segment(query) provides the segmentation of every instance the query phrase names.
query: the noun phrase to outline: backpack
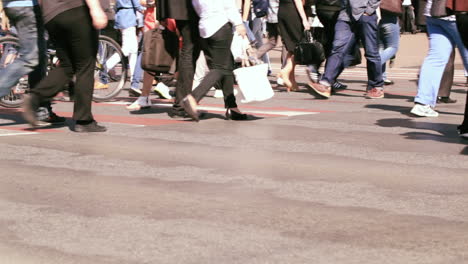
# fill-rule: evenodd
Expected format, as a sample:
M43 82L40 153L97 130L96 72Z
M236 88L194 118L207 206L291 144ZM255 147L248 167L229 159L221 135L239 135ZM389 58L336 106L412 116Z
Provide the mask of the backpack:
M179 41L178 37L175 32L165 29L164 30L157 28L146 32L143 37L143 44L141 58L141 66L143 70L149 72L158 73L169 72L174 61L178 54Z
M269 0L254 0L252 1L253 9L254 13L256 17L263 17L267 15L268 13L269 4Z

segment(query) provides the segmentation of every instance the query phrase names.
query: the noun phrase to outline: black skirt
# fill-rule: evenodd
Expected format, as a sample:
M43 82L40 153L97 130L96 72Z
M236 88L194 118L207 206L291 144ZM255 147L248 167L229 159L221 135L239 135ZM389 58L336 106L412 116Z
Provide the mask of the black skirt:
M293 0L280 0L279 7L278 16L278 20L280 33L283 43L286 47L289 52L293 52L297 43L302 39L304 29L300 15L295 5Z

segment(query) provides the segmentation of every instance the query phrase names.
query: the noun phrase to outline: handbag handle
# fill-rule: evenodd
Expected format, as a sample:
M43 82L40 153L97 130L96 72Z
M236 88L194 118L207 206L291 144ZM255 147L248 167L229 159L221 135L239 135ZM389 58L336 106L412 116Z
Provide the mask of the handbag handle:
M311 31L309 30L304 30L304 34L303 32L304 36L303 39L304 39L306 43L313 43L314 41L314 39Z

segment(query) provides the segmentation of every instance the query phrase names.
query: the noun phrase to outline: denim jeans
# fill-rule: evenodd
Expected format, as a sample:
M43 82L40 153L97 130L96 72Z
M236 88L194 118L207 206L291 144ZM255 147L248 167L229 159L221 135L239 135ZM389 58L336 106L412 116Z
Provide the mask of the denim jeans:
M34 87L45 75L46 67L46 44L44 38L44 27L42 21L42 15L38 6L33 7L21 7L5 8L5 12L10 20L10 23L16 28L20 46L19 51L20 56L16 58L14 62L10 64L5 68L0 70L0 97L7 95L12 87L16 85L22 76L29 74L29 81L30 87Z
M131 83L131 88L135 89L139 89L139 85L143 80L143 74L144 72L141 66L141 60L142 54L141 51L138 55Z
M250 21L250 27L254 36L256 41L255 46L256 49L259 49L263 44L263 22L261 18L257 18L257 17ZM269 63L269 57L267 53L264 53L262 57L261 58L264 63Z
M382 66L383 78L386 79L386 62L396 55L397 51L399 47L400 37L400 29L398 19L398 17L393 15L382 14L382 18L379 24L379 48Z
M427 17L427 28L429 36L429 41L430 45L429 52L424 61L421 70L418 86L418 91L415 98L415 102L426 105L435 106L439 88L444 70L454 46L457 46L460 52L465 68L468 69L468 52L464 45L457 28L456 22L437 18Z
M363 15L358 21L349 22L349 21L338 20L335 26L335 35L333 43L333 48L331 54L326 63L325 70L322 80L330 85L334 83L344 67L344 63L346 56L356 43L356 38L358 37L363 41L367 63L368 84L367 89L369 90L375 87L383 87L382 70L380 56L378 51L377 34L377 17L375 13L374 15L368 16Z
M268 34L268 41L260 46L257 51L257 58L261 58L269 51L276 47L276 46L278 42L279 34L279 30L278 23L267 23L266 26Z

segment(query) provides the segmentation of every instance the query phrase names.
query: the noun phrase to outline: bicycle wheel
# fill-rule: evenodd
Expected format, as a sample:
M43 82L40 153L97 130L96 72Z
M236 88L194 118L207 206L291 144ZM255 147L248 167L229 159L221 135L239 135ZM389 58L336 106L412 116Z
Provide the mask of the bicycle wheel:
M124 86L126 81L127 75L126 59L122 52L119 44L112 39L106 36L99 36L99 46L94 76L95 78L95 83L93 97L93 101L107 101L118 95Z
M6 36L0 38L0 69L4 68L13 62L19 55L19 40L15 37ZM5 96L0 98L0 105L4 107L11 108L15 108L20 106L23 102L24 98L24 94L29 91L28 77L27 75L20 79L17 85L12 88L9 94Z

